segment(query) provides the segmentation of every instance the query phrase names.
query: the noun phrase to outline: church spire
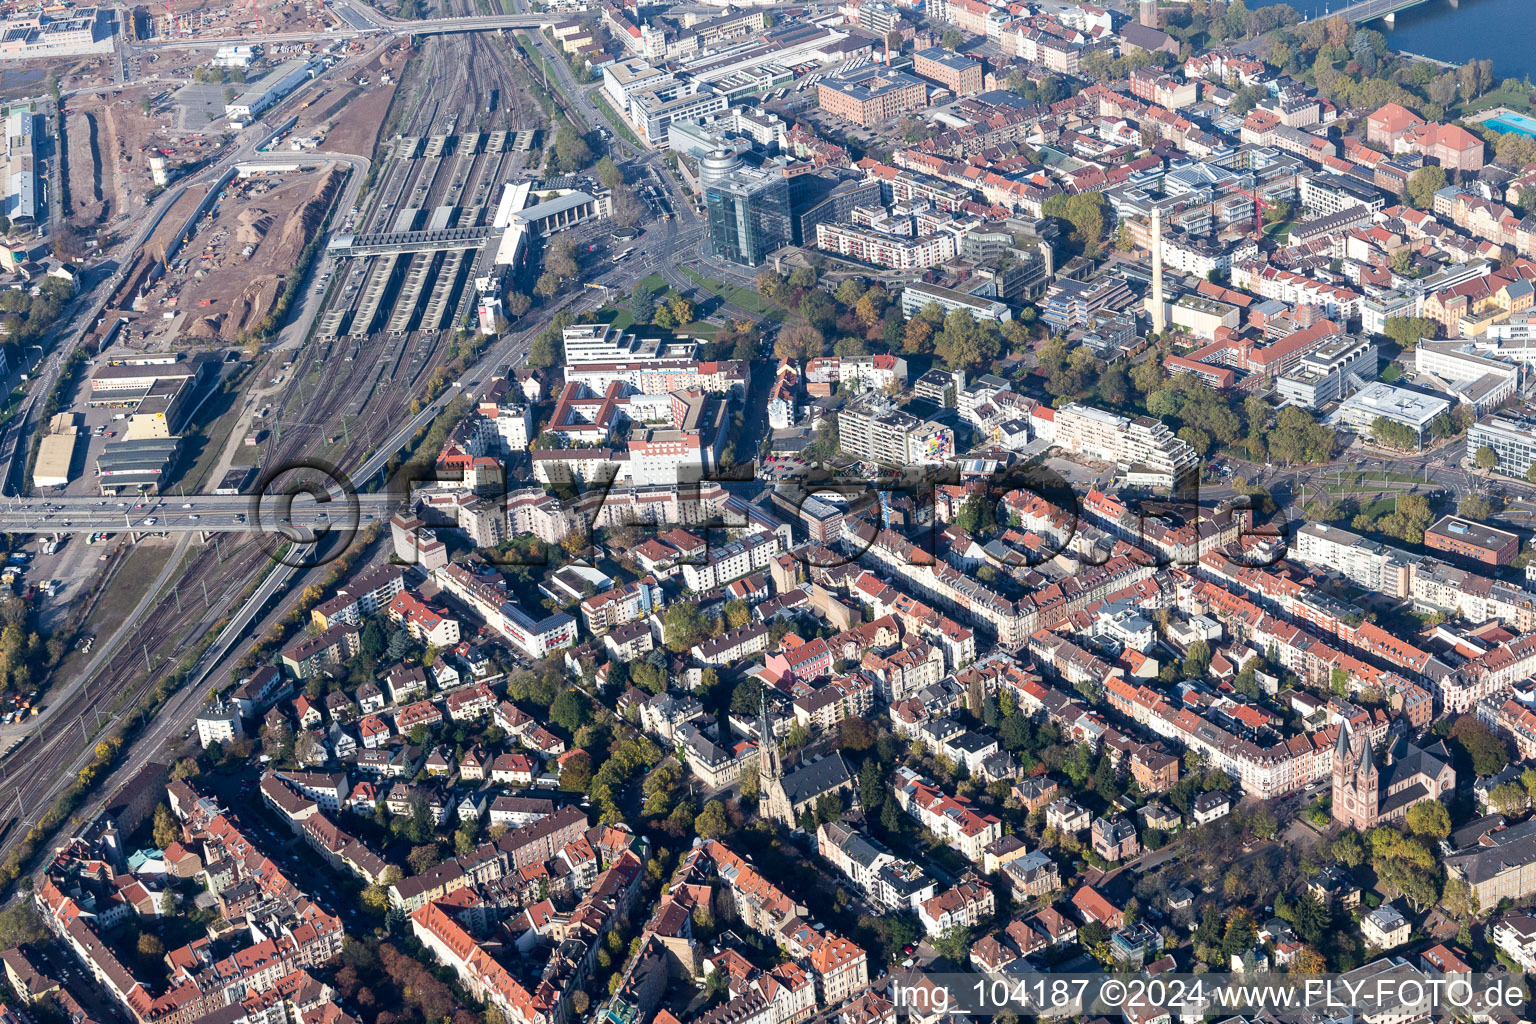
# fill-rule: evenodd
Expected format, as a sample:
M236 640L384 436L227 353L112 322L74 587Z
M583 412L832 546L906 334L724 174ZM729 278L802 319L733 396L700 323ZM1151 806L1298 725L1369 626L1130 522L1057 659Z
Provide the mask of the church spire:
M760 717L759 728L760 750L760 766L759 773L760 779L776 779L782 776L782 768L777 743L773 733L766 706L766 687L760 691Z

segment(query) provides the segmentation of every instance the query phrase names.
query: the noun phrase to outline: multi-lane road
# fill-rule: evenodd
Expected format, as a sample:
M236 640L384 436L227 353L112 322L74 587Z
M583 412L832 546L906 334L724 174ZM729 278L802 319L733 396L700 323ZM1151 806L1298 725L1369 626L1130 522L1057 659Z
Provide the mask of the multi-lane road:
M347 495L334 488L317 496L305 492L289 496L275 494L227 496L221 495L168 495L136 500L86 498L10 499L0 504L0 532L19 534L174 533L286 532L297 528L320 531L356 528L385 519L402 501L402 496L385 494Z

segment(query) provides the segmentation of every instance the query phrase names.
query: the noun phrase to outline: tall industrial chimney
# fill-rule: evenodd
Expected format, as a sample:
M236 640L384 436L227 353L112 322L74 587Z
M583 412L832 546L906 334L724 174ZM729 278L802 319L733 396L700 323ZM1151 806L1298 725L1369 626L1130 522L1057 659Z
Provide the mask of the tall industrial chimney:
M1163 284L1162 245L1162 233L1160 208L1157 204L1153 206L1151 228L1152 282L1152 298L1153 302L1152 315L1154 333L1161 334L1166 328Z

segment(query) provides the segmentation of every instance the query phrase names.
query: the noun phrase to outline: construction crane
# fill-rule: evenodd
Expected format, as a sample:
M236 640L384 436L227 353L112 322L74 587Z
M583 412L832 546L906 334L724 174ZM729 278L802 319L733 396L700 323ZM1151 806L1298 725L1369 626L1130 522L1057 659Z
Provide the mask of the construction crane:
M167 36L179 37L179 31L177 25L177 18L175 0L165 0L167 15Z

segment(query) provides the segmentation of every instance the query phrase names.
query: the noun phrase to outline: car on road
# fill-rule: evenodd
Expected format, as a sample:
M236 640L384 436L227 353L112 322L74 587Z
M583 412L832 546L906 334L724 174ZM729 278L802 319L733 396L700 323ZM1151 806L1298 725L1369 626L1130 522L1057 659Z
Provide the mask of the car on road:
M187 503L183 503L181 507L184 509L191 509L195 506L192 503L188 502Z

